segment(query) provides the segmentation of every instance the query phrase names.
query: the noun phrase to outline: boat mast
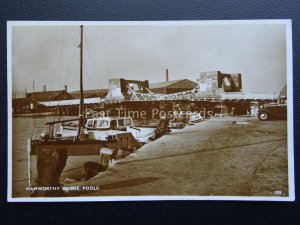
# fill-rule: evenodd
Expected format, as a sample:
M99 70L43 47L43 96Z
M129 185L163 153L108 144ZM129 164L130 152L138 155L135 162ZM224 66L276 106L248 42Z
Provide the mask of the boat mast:
M80 50L80 110L79 114L82 119L84 116L84 102L83 85L83 25L80 26L81 31L81 35Z
M84 102L83 85L83 25L80 25L80 96L79 113L79 125L78 129L77 138L79 138L81 132L82 126L83 128L84 116Z

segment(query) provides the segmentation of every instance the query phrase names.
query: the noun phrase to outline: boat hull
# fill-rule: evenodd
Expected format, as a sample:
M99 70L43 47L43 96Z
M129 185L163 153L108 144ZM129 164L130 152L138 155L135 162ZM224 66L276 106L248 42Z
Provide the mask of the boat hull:
M71 139L29 140L29 150L30 154L29 171L30 179L33 185L42 186L52 186L58 185L60 178L69 178L79 180L82 178L82 171L85 163L90 162L100 163L100 153L101 149L106 148L111 149L112 153L109 157L110 160L121 158L132 152L141 146L134 138L131 133L123 133L117 135L106 141L91 139L83 139L77 140Z
M64 184L64 180L71 180L78 181L82 179L83 178L82 174L85 162L93 162L98 163L99 161L100 156L99 154L100 150L99 149L98 154L93 155L75 156L68 156L65 167L63 169L60 175L59 182ZM30 177L31 185L29 186L39 186L38 183L38 175L37 156L35 155L31 155L30 158Z
M17 113L13 114L13 117L34 117L47 116L56 115L56 112L52 111L50 112L44 112L28 113Z

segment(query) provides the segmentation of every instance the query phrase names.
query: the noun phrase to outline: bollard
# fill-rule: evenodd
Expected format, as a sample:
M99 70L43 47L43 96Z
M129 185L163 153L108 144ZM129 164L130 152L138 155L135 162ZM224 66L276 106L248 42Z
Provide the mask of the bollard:
M99 162L103 167L105 171L109 166L109 163L112 158L113 150L108 148L103 148L100 151L100 155Z
M117 153L117 159L124 158L125 156L125 151L122 149L118 149L118 153L117 151L118 155Z

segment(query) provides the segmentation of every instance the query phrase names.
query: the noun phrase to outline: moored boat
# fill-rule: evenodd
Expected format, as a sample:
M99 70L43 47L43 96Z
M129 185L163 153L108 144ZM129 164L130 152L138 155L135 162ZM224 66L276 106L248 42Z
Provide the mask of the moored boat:
M132 134L136 141L142 144L148 141L150 136L152 135L157 127L155 126L135 126L133 121L131 117L126 117L110 116L112 117L107 117L91 118L87 119L83 132L90 137L95 138L93 139L99 140L106 141L114 136L119 134L130 133ZM61 137L72 137L74 138L77 134L76 125L68 124L62 124L59 131L55 134Z
M180 115L182 118L186 118L187 119L187 123L191 124L200 122L204 120L204 119L201 115L200 113L196 112L187 112L185 113L181 113Z
M200 113L196 112L184 112L180 111L179 113L174 113L174 116L171 122L177 124L192 124L200 122L204 120L204 116L203 118Z
M50 111L46 112L29 112L17 113L13 113L13 117L36 117L49 116L56 115L56 112L54 111Z

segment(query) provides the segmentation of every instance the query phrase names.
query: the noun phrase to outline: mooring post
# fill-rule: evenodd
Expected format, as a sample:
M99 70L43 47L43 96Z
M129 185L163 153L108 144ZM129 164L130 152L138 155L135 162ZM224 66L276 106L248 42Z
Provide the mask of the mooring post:
M47 197L61 196L63 192L60 186L59 181L60 176L65 166L68 157L66 149L62 149L42 148L37 151L37 173L38 175L37 182L39 190L31 195L34 197Z
M103 165L99 163L95 162L87 162L84 164L84 168L81 181L86 181L97 175L99 172L103 172L105 169Z

